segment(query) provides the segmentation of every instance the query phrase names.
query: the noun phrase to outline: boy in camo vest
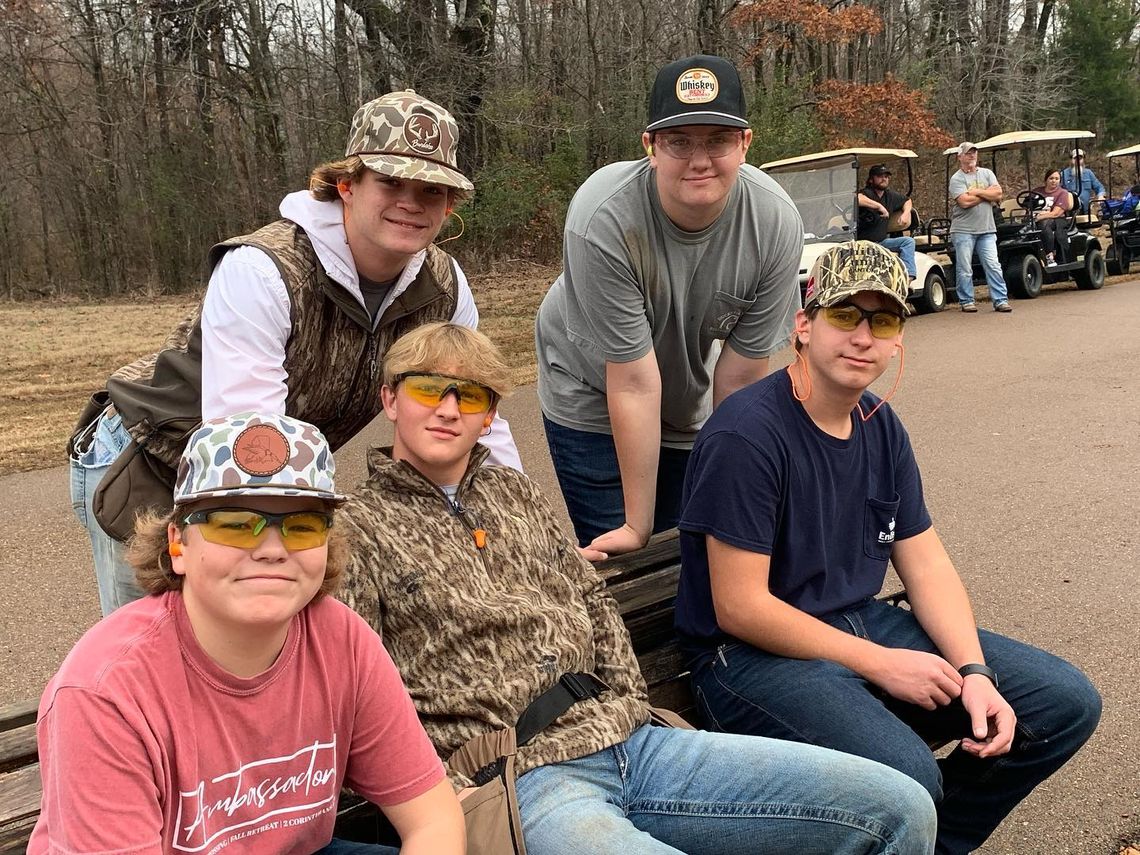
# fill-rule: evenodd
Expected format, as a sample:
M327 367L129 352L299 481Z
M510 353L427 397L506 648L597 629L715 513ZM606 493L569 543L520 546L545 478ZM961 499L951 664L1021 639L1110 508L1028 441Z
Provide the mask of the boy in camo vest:
M243 411L286 413L319 426L336 450L379 414L379 365L390 343L426 321L446 320L474 328L479 317L466 278L453 258L432 243L455 205L473 190L473 184L457 169L458 127L448 110L408 89L380 97L361 106L354 117L344 158L315 168L308 190L288 194L280 205L280 219L250 234L225 241L211 249L209 285L202 304L174 332L160 351L116 371L107 382L107 407L82 418L70 447L72 504L91 539L103 615L141 595L122 556L123 545L106 533L94 517L93 495L107 471L134 438L158 464L175 467L189 434L200 421ZM501 419L486 442L496 463L522 468L509 428Z
M394 446L369 452L369 477L338 518L353 535L354 547L341 596L383 636L438 753L446 759L474 736L515 726L530 703L572 681L584 695L518 749L517 803L529 855L610 853L903 852L932 852L933 805L919 785L881 765L806 745L651 725L645 684L618 609L594 568L580 556L535 486L515 469L482 465L489 452L478 441L510 386L507 369L497 349L477 331L449 324L431 324L409 333L390 348L383 368L383 411L395 425ZM478 782L449 765L449 777L462 796Z

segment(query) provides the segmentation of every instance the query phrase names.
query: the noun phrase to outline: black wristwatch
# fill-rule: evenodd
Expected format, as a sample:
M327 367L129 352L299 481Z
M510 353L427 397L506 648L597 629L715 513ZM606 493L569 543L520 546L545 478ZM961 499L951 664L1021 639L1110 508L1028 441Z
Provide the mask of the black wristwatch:
M971 664L967 664L958 669L959 674L963 677L978 674L985 676L993 683L995 690L1000 685L996 674L994 670L983 664L975 663Z

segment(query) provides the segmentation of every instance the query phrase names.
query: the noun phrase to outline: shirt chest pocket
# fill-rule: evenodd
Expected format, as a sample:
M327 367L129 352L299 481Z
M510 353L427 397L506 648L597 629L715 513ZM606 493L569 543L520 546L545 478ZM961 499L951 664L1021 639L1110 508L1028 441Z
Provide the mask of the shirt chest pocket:
M734 329L743 313L751 306L751 301L723 291L717 291L713 297L705 316L703 328L704 335L710 338L724 340Z
M872 559L884 561L889 559L895 540L896 516L900 503L900 496L895 492L891 500L867 499L865 509L864 538L864 547L866 555Z

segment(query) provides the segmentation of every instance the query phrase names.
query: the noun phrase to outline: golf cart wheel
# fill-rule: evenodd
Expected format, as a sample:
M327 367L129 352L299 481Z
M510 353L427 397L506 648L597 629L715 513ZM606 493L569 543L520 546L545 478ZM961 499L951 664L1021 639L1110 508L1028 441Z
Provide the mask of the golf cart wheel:
M1084 269L1074 273L1074 278L1079 289L1088 290L1100 289L1104 284L1106 272L1106 266L1103 255L1097 247L1091 247L1086 251Z
M945 307L948 299L946 282L942 273L937 270L931 270L926 277L923 293L910 301L917 313L923 314L941 312Z
M1010 292L1013 296L1022 299L1032 299L1038 297L1041 291L1043 283L1043 271L1040 261L1033 255L1028 254L1009 261L1004 269L1005 279Z
M1112 259L1107 260L1107 270L1110 275L1128 275L1131 261L1131 253L1127 246L1118 246L1114 251L1114 255Z

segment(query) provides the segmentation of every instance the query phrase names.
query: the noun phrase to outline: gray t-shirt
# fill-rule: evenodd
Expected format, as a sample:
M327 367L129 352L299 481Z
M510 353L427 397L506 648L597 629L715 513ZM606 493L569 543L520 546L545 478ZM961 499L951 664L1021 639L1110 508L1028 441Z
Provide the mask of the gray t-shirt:
M701 232L684 232L670 221L660 206L654 171L645 160L614 163L595 172L577 191L568 210L564 236L564 271L545 296L536 320L539 401L547 418L566 427L595 433L611 433L605 390L605 365L633 361L654 349L662 380L662 443L674 447L688 448L712 410L712 375L723 341L744 357L761 358L780 350L789 340L800 303L798 277L804 230L797 209L783 190L759 169L743 164L721 217Z
M979 234L996 233L996 228L992 204L984 201L971 208L961 208L956 201L959 196L967 190L973 188L987 188L999 183L991 170L979 166L974 173L968 174L960 169L949 179L949 194L951 201L951 224L950 233Z

